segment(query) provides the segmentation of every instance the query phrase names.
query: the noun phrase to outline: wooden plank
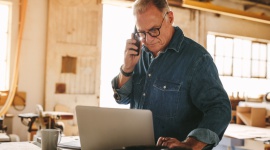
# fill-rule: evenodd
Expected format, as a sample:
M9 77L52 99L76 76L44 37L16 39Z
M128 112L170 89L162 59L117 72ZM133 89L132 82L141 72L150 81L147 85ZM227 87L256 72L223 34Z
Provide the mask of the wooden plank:
M248 12L243 11L229 8L220 6L214 5L209 2L200 2L192 0L184 0L182 6L188 8L196 9L204 11L213 12L211 13L216 13L229 16L235 17L248 20L259 22L263 23L270 24L270 17L264 15Z
M237 114L239 117L246 125L251 126L251 114L249 113L243 113L237 112Z

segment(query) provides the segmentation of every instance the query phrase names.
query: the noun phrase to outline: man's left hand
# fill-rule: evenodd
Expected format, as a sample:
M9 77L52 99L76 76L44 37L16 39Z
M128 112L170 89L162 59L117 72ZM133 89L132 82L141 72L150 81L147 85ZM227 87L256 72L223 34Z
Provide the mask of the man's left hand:
M188 137L185 141L181 142L175 138L165 137L160 137L157 142L157 146L165 146L169 148L173 148L180 147L189 149L194 150L201 150L208 144L199 141L194 138L190 137Z

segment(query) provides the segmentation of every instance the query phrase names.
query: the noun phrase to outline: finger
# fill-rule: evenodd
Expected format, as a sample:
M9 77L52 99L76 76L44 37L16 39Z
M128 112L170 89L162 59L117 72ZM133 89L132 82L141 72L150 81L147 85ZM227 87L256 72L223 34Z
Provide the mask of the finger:
M184 144L183 144L175 138L171 138L166 141L167 143L167 145L165 145L169 148L172 148L182 146L184 146Z
M130 39L126 40L126 48L133 46L138 47L136 46L135 46L136 40L134 39Z
M134 49L128 49L125 53L126 56L135 55L139 54L138 53L138 51Z
M175 142L174 139L173 139L169 137L164 137L163 140L163 146L164 146L168 147L171 143Z
M159 137L159 138L156 145L159 146L161 146L163 142L164 137Z
M161 141L161 137L159 137L157 141L156 146L160 146L162 142Z
M129 50L134 49L132 50L137 50L138 48L136 45L132 44L129 46Z
M130 51L134 51L137 56L138 52L138 51L134 49L130 49ZM132 55L133 55L133 53L129 53Z
M136 40L134 39L127 39L126 41L126 45L134 45L136 42Z
M169 148L173 148L179 145L175 143L170 141L166 141L168 142L164 142L164 146L165 146Z
M167 141L171 139L170 137L166 137L165 136L164 141Z
M126 55L138 55L138 47L132 44L127 46L125 51Z

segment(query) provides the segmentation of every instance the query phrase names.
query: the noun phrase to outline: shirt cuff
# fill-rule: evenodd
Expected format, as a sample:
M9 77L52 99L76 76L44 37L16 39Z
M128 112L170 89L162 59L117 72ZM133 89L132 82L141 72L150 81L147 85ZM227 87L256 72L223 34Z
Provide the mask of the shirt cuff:
M208 129L202 128L198 128L196 129L195 129L188 134L188 136L193 137L194 137L198 140L209 145L213 145L214 146L218 145L218 144L220 140L217 134L214 132Z
M119 99L115 99L118 101L122 101L120 100L127 98L130 93L131 93L132 89L132 75L130 78L121 88L118 88L118 86L119 76L117 75L112 81L112 87L114 91L115 92L117 92L114 94L118 94L119 97L120 95Z

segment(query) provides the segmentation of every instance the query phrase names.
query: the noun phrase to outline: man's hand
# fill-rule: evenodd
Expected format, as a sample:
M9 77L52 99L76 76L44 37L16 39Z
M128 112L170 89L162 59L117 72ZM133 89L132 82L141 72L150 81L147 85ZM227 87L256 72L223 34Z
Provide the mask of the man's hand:
M185 148L193 150L201 150L208 144L199 141L192 137L188 137L185 141L181 142L176 139L177 138L164 137L160 137L157 142L157 146L167 146L169 148L176 148L178 147Z
M126 45L124 55L124 64L120 67L122 67L121 69L125 72L133 72L135 66L138 62L140 58L141 53L141 49L139 52L139 55L136 54L138 54L136 50L140 48L135 45L136 41L133 37L133 33L131 36L132 36L130 40L129 38L126 42ZM130 77L126 77L121 74L119 74L118 88L120 88L128 81Z
M140 48L135 45L136 41L133 37L133 33L131 36L131 39L128 39L126 42L125 52L124 57L124 64L122 69L126 72L131 72L133 71L135 66L138 62L140 58L141 52L140 50L138 57L137 55L137 51L134 51L139 49Z

